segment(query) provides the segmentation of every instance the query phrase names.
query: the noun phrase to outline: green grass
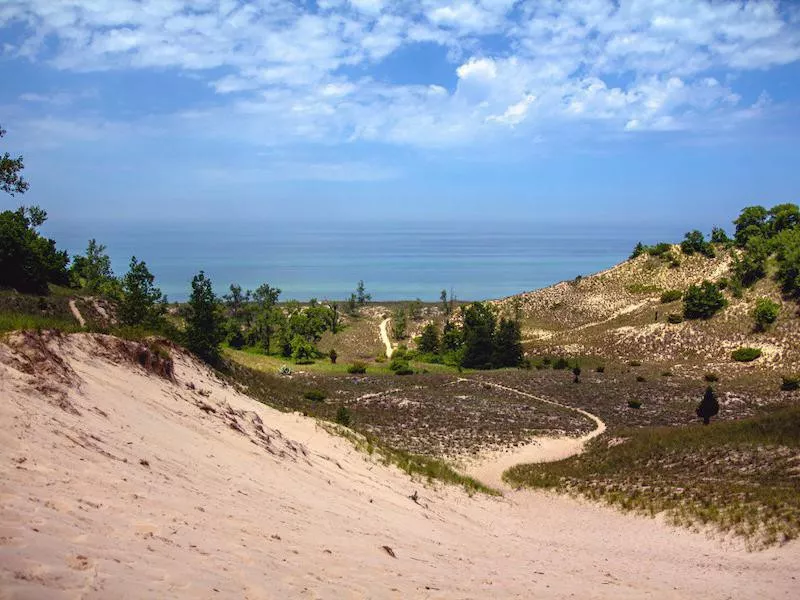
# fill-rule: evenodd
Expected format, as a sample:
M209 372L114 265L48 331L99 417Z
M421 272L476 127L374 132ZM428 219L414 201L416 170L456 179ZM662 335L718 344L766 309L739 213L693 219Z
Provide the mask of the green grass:
M505 480L515 485L555 489L609 502L622 508L653 515L663 511L674 523L690 526L712 525L723 531L742 536L754 547L783 542L800 536L800 481L795 473L800 445L800 407L789 407L753 418L702 426L632 429L616 431L615 438L624 442L611 446L602 438L592 442L584 454L554 463L539 465L519 465L504 473Z
M82 331L79 325L75 320L57 316L44 316L32 314L12 312L0 311L0 332L7 332L17 330L36 330L53 329L63 331L68 333Z
M439 459L382 446L375 437L354 432L350 429L332 424L326 423L322 426L332 434L340 435L351 442L356 449L378 458L385 465L394 465L412 477L422 477L429 483L439 481L447 484L461 486L471 495L478 492L493 496L501 496L501 492L482 483L453 469L450 465Z

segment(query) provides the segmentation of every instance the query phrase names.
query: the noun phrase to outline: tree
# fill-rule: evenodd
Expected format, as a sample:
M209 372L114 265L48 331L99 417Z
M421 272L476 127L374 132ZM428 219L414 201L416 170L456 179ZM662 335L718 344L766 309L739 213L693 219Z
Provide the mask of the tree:
M741 211L739 216L734 222L736 227L734 236L737 246L744 247L750 237L764 235L766 228L766 220L769 212L762 206L751 206L745 208Z
M755 307L753 311L753 316L755 323L755 327L757 331L764 331L777 320L780 310L780 305L768 298L761 298L757 299Z
M729 246L732 241L728 236L724 229L716 226L712 228L711 237L711 243L715 244L719 244L725 246Z
M769 242L761 235L752 235L747 240L744 246L744 251L734 257L732 264L732 268L735 278L746 288L765 276L766 271L766 262L770 253Z
M394 339L401 340L407 338L407 320L405 311L402 307L395 310L392 317L392 336Z
M298 334L293 337L291 344L292 350L291 356L297 364L307 364L311 363L316 352L316 350L313 345L306 338Z
M129 270L123 277L121 282L122 296L117 312L120 323L130 326L145 325L155 325L165 312L166 306L166 299L162 294L160 289L154 286L154 277L150 272L144 261L138 261L134 255L130 262Z
M338 333L339 319L339 306L337 302L330 302L329 324L329 328L332 334L335 335Z
M430 323L426 324L422 331L418 344L418 349L421 353L430 354L438 354L440 342L438 330L435 323Z
M685 254L690 255L694 254L695 252L700 253L709 257L713 257L714 253L713 248L706 242L703 234L698 230L694 230L685 234L685 238L681 244L681 249Z
M441 341L441 352L445 354L459 351L463 344L463 331L450 321L446 321L443 330Z
M423 306L421 299L417 298L412 302L410 304L409 309L409 313L413 321L417 321L421 320L422 316Z
M215 363L219 361L219 348L225 336L222 311L218 301L213 291L211 280L206 277L204 272L200 271L192 280L192 292L188 303L186 331L187 348L206 362Z
M635 246L629 258L630 259L634 259L646 252L647 248L640 240Z
M359 306L363 306L373 298L370 293L366 293L364 281L360 280L358 283L356 291L356 300Z
M494 351L494 335L496 323L495 315L489 306L475 301L463 311L463 354L460 366L468 368L489 369L493 367Z
M776 239L776 252L777 272L776 277L781 284L785 293L800 297L800 228L783 231Z
M95 239L89 239L85 256L77 255L73 256L72 264L69 271L71 283L75 286L82 288L92 294L101 294L109 296L119 296L118 283L114 276L110 258L106 253L106 245L98 244Z
M24 179L21 174L24 169L23 157L12 158L7 151L0 158L0 190L13 196L17 194L23 194L28 190L29 185ZM3 138L7 132L0 125L0 138ZM34 227L39 227L40 223Z
M46 221L47 215L45 211L36 206L27 208L23 206L14 211L8 210L0 213L0 287L9 287L23 293L48 294L48 283L68 285L69 279L66 267L69 261L67 253L56 249L55 242L40 235L37 228Z
M717 312L726 306L727 303L718 285L704 279L701 285L691 285L684 294L684 317L688 319L709 319Z
M442 305L442 309L445 315L449 315L451 307L448 303L448 297L446 289L442 289L440 295L440 301Z
M523 350L521 342L521 330L518 322L511 319L502 318L497 329L494 339L494 351L493 366L498 367L517 367L522 363L523 357Z
M576 365L572 370L574 378L573 381L575 383L579 383L580 381L581 370L580 366L576 364Z
M710 422L710 418L716 416L719 412L719 403L715 392L712 386L708 385L704 393L703 398L696 410L696 414L698 417L703 419L703 424L707 426Z
M240 285L233 283L229 286L230 293L222 296L226 307L230 310L231 315L235 320L239 317L243 307L250 299L251 293L249 290L243 293Z
M800 206L790 203L784 203L772 207L768 212L768 219L767 223L770 236L775 236L783 231L795 228L800 224Z

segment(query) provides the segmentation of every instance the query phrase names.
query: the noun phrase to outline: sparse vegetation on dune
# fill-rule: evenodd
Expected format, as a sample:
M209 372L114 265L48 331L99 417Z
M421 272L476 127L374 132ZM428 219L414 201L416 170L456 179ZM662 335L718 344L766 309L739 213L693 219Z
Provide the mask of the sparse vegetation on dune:
M506 478L511 484L551 489L606 501L625 509L653 515L663 511L677 524L698 526L709 525L745 537L755 546L784 542L800 536L800 482L796 476L800 453L800 408L792 407L774 411L762 416L703 427L671 427L616 430L613 438L602 438L592 442L586 453L557 463L518 466L507 472Z

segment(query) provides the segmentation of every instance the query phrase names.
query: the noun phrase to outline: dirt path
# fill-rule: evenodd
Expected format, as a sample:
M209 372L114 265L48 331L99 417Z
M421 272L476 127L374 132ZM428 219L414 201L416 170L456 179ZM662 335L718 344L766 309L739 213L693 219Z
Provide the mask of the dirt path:
M391 358L394 351L392 344L388 335L387 328L390 318L385 318L380 324L380 336L383 343L385 345L387 358Z
M513 490L502 478L502 474L510 468L519 464L550 462L561 460L582 452L586 442L602 434L606 429L606 424L597 416L587 411L572 407L513 388L493 383L488 385L548 404L571 410L593 421L597 425L594 430L581 437L540 437L525 445L508 450L485 453L474 459L465 461L463 469L469 475L488 485L507 492Z
M72 313L75 318L79 323L81 327L85 327L86 323L77 306L74 299L69 299L69 307Z

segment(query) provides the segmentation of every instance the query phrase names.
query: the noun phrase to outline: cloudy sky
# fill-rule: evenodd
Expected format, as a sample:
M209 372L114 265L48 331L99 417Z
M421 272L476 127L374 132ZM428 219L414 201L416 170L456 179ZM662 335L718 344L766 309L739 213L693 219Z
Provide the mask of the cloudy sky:
M9 132L2 149L24 154L32 188L26 200L39 202L56 215L76 217L132 216L209 218L267 216L343 218L512 216L516 218L669 219L688 211L733 216L744 204L797 201L800 194L800 3L763 1L607 0L396 0L0 0L0 122Z

